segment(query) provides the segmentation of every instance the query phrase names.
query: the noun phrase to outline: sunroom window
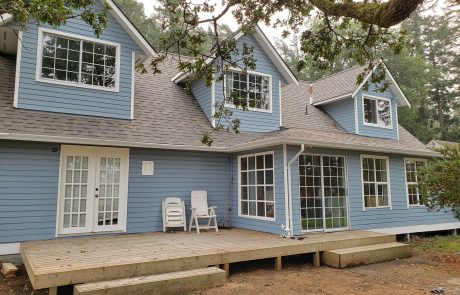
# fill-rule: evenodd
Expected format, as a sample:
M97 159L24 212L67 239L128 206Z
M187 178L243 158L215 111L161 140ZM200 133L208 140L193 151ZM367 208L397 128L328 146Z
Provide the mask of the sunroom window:
M387 99L372 98L368 97L363 97L363 104L364 120L365 124L370 125L374 125L380 127L391 127L392 124L391 119L391 101Z
M418 184L418 178L419 180L418 171L425 165L426 161L421 159L420 160L410 159L406 159L405 162L406 184L408 203L410 206L415 205L422 205L420 195Z
M80 39L67 37L46 32L47 33L43 33L42 46L41 73L40 78L42 79L66 82L70 84L76 84L106 88L115 88L116 82L117 46Z
M388 163L388 158L384 157L380 157L364 156L362 159L363 192L364 205L366 208L389 207L389 172L387 167Z
M236 106L245 106L251 109L266 110L270 110L271 104L270 76L258 74L250 73L245 74L241 72L233 71L227 71L225 83L226 89L227 103Z
M239 159L240 189L240 215L245 216L250 216L259 218L270 219L274 218L274 170L273 153L267 153L265 154L261 154L245 156L241 156Z

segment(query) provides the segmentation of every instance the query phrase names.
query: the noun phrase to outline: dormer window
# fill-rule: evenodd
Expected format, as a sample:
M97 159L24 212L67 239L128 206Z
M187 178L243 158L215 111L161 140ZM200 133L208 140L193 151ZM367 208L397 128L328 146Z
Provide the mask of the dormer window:
M364 125L386 128L391 128L392 126L391 101L391 100L384 98L373 97L367 96L363 96L363 111Z
M271 111L271 75L267 75L250 71L246 73L232 70L227 72L225 82L226 95L227 99L226 106L234 107L238 105L247 106L249 110L267 111Z
M39 57L37 63L37 81L69 85L89 88L93 88L105 90L118 91L119 61L119 54L120 46L111 42L107 42L50 30L41 29L39 36L39 47L38 51Z

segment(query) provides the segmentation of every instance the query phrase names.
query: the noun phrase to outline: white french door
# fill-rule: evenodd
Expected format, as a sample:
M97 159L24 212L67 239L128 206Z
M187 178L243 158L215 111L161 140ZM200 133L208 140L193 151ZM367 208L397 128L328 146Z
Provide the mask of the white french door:
M126 229L127 193L129 158L129 149L74 146L63 145L61 149L61 167L58 215L58 234L73 234L111 231L121 231Z

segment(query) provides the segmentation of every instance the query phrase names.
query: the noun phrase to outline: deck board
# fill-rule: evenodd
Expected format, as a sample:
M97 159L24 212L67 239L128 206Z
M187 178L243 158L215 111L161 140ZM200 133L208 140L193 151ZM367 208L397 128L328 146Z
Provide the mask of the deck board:
M33 286L37 289L70 284L92 282L102 280L116 279L125 277L191 269L211 265L237 262L335 249L344 245L354 246L358 240L362 242L366 239L375 240L390 241L395 235L365 231L350 231L307 235L303 240L284 239L275 235L240 229L231 229L218 232L191 233L153 233L71 238L21 243L21 254Z

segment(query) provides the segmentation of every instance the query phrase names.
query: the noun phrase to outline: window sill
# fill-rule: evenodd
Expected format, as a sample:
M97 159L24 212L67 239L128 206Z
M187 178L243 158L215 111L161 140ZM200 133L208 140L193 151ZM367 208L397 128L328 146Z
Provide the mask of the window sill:
M426 205L420 204L409 204L409 209L412 208L426 208Z
M117 86L113 88L109 88L98 86L89 85L76 83L51 79L41 78L36 78L35 81L38 82L54 84L71 87L75 87L88 89L95 90L111 92L119 92L119 88L117 84Z
M363 211L371 210L375 210L386 209L392 210L392 207L390 206L380 206L376 207L365 207L364 206Z
M244 218L257 220L264 221L274 222L277 220L274 218L263 217L255 216L245 215L239 214L238 217Z
M247 111L257 112L266 113L272 113L272 109L265 110L265 109L250 108L249 107ZM239 108L232 104L225 104L224 107L229 108L236 109L241 111L245 111L243 109Z
M388 126L384 126L376 124L369 123L363 122L363 125L367 127L379 128L384 129L391 129L391 130L393 129L392 125Z

